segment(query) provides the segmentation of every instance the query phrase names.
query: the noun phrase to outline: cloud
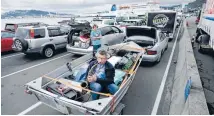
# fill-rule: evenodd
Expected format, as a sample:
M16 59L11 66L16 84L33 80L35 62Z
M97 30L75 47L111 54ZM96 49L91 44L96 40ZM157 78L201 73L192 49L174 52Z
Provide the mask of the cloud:
M40 10L45 10L57 12L67 12L74 13L89 12L93 12L106 10L110 10L112 4L119 4L130 3L130 2L130 0L1 0L1 4L2 10L3 12L13 10L35 9ZM155 0L158 1L162 4L179 4L183 2L185 0ZM131 2L142 2L142 0L136 0L132 0ZM147 0L143 0L144 1L149 1Z

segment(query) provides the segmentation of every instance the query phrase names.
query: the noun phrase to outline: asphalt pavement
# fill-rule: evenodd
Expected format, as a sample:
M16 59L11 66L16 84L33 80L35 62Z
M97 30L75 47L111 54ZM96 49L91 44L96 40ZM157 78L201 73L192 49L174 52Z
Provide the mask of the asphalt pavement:
M27 111L24 113L31 115L60 115L61 113L43 104L39 104L35 96L24 93L24 84L52 71L55 69L68 62L79 57L80 56L74 56L62 50L57 53L53 58L45 59L38 55L28 56L21 53L7 53L2 55L1 62L2 62L1 67L1 74L2 72L1 79L1 95L2 93L1 102L1 115L16 115L24 111ZM124 114L136 114L147 115L151 114L156 97L158 91L169 59L174 41L174 40L169 43L168 50L164 54L160 63L155 65L151 65L148 63L144 63L137 71L135 79L132 84L127 93L122 101L126 106L124 110ZM169 73L174 73L173 71Z
M204 91L207 102L208 107L210 114L214 114L214 55L213 55L214 53L206 54L202 54L198 52L198 44L196 43L194 43L194 53L196 60L199 72L201 78L202 84ZM187 18L188 24L189 22L189 28L188 26L189 33L191 37L195 34L197 26L195 23L196 17L189 17L191 18Z

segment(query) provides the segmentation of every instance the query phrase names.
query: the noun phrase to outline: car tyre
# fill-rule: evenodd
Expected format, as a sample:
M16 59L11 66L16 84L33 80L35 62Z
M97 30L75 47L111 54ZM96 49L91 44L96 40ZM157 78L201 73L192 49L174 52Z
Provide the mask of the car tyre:
M27 56L32 55L29 53L23 53Z
M124 109L122 109L120 113L119 114L119 115L123 115L124 113Z
M15 39L14 42L15 48L16 46L17 51L25 51L28 47L28 45L26 41L21 39Z
M53 47L47 46L49 47L45 47L43 51L43 56L46 58L50 58L54 55L55 51Z
M168 48L168 42L167 45L165 49L165 52Z
M204 53L204 50L202 46L201 48L201 43L198 43L198 52L203 53Z
M162 52L159 57L155 63L156 64L158 64L161 60L163 52Z

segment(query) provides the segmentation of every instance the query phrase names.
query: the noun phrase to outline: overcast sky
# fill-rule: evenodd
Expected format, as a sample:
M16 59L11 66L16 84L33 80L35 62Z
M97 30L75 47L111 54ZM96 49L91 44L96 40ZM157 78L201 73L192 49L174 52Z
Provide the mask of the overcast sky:
M3 13L7 11L16 10L20 10L33 9L58 12L73 13L92 12L94 12L108 10L110 10L112 4L116 4L118 5L126 3L130 3L130 1L133 3L145 2L146 0L1 0L1 13ZM187 2L192 1L194 0L155 0L157 1L161 4L165 5L174 4L179 4L183 2L187 3Z

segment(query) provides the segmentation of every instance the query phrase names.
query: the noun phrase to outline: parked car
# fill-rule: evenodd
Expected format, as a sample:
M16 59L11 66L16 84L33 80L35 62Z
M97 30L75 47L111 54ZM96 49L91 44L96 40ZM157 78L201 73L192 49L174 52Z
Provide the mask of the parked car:
M61 48L65 48L67 44L67 35L63 32L61 30L59 26L29 26L27 27L19 27L16 32L15 35L14 42L12 48L16 51L20 51L26 54L35 53L39 53L48 58L53 56L56 50Z
M145 20L141 19L131 19L129 20L124 20L123 23L122 21L120 25L123 26L141 26L146 25L146 24Z
M70 20L61 20L63 21L59 21L58 24L63 24L61 25L68 24L72 21Z
M76 20L74 21L78 23L88 24L91 23L86 20Z
M11 31L15 32L18 27L32 26L40 25L40 26L44 25L43 26L47 25L47 24L40 22L33 22L29 23L6 23L5 26L5 30L10 31Z
M13 38L15 35L15 33L11 31L2 30L1 33L1 52L12 51L13 50L12 47L13 42Z
M75 30L71 30L68 36L68 38L67 51L71 53L76 54L83 55L88 53L92 53L93 49L92 44L91 46L90 35L90 30L81 30L73 29ZM101 45L112 45L117 44L123 42L126 37L122 30L118 28L115 26L107 26L99 28L101 32L102 35L101 40Z
M168 42L169 38L166 35L166 34L157 29L153 27L143 26L128 26L126 29L127 40L126 38L125 42L127 42L132 41L145 48L146 52L142 60L143 61L153 62L157 62L157 63L161 61L161 58L164 52L168 47Z
M99 26L97 27L102 27L106 26L115 25L115 20L113 19L102 19L96 18L92 20L91 25L92 27L94 23L95 24Z

